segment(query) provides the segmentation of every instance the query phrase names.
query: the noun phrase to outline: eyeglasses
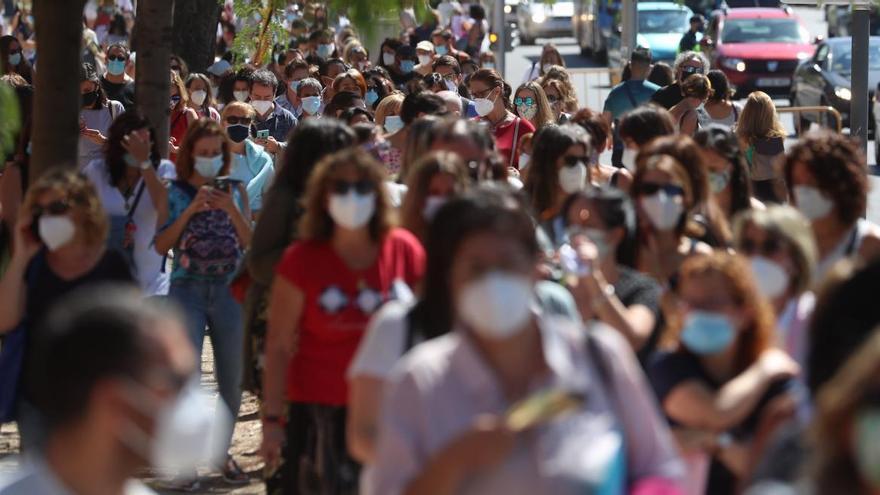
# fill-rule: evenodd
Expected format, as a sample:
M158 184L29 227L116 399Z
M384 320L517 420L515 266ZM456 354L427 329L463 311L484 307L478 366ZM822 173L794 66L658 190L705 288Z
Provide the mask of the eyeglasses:
M480 98L484 99L495 89L493 88L488 88L488 89L481 91L471 91L472 95L476 98Z
M522 97L517 97L514 99L514 103L516 106L520 106L524 105L528 106L532 106L535 104L535 100L531 97L521 98Z
M585 156L565 156L562 158L564 166L569 167L575 167L579 163L585 164L589 163L589 158Z
M226 119L226 123L233 125L239 124L244 125L249 125L252 123L252 119L247 117L228 116Z
M702 66L683 66L682 69L683 74L688 75L698 74L702 74L703 70Z
M354 182L339 180L334 181L331 186L331 190L336 194L347 194L350 190L354 190L357 194L365 194L374 191L374 184L370 181L366 179L364 179Z
M456 74L452 73L441 76L445 79L445 80L455 82Z
M665 192L668 196L683 196L684 192L683 188L679 186L671 184L662 184L645 182L641 184L637 191L637 195L649 196L661 191Z
M771 237L764 240L763 242L759 243L747 238L743 239L740 245L740 251L747 256L751 256L756 254L765 255L773 255L779 252L783 245L782 241L780 239Z
M68 212L71 207L67 201L57 200L59 201L54 201L45 206L41 205L34 205L32 208L32 213L35 218L47 213L51 215L61 215Z
M126 61L126 57L125 57L121 55L111 55L106 58L111 61Z

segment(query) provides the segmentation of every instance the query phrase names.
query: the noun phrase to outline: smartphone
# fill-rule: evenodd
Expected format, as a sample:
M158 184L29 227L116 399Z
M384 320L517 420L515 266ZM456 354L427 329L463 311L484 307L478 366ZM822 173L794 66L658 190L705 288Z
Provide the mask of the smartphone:
M265 130L257 130L256 133L256 138L259 139L268 139L269 135L269 130L267 129L263 129Z
M215 178L212 184L213 188L231 193L232 192L232 188L241 182L240 180L234 179L227 176L224 176Z

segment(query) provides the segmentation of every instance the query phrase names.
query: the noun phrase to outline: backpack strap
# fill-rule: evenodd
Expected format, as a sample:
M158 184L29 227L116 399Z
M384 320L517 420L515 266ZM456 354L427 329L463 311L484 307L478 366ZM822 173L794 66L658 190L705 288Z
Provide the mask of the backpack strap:
M639 106L633 94L629 84L628 85L629 81L625 81L622 83L626 94L633 108L637 108Z

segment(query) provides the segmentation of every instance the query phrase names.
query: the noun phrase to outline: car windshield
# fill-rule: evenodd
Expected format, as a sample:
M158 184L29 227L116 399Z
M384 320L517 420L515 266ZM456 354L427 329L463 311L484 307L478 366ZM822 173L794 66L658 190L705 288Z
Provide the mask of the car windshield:
M730 19L725 23L721 37L722 43L808 43L809 34L793 19Z
M686 11L660 10L655 11L640 11L638 16L639 24L639 28L638 32L641 34L654 33L682 33L689 29L689 16Z
M831 71L846 74L851 73L852 61L852 51L850 43L841 43L835 45L832 50L829 58ZM880 70L880 42L876 42L872 40L869 46L869 70Z

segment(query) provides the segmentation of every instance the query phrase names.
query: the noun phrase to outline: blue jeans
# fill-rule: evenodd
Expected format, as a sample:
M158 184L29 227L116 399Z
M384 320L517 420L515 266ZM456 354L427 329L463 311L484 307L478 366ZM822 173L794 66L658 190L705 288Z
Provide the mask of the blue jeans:
M220 396L232 415L233 423L237 418L241 402L242 390L243 356L243 322L240 304L232 297L228 284L224 281L212 282L208 281L178 280L171 283L169 297L179 304L185 315L188 333L199 358L201 357L206 327L210 336L213 348L215 372L217 379ZM228 437L231 443L232 428Z

